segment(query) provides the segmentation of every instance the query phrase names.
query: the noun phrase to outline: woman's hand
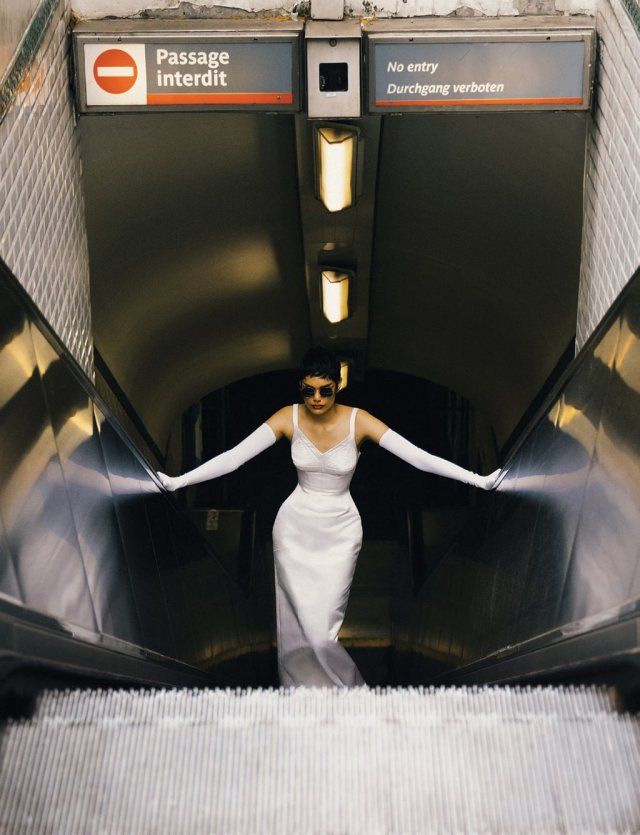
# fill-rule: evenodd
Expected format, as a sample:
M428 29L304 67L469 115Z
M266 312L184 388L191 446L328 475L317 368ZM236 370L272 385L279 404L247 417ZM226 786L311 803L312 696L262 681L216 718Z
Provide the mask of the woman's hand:
M498 469L486 476L477 476L478 482L477 480L476 486L482 489L487 490L493 490L495 487L502 470Z
M184 486L184 476L175 477L171 477L161 472L157 472L158 478L162 485L168 492L172 492Z

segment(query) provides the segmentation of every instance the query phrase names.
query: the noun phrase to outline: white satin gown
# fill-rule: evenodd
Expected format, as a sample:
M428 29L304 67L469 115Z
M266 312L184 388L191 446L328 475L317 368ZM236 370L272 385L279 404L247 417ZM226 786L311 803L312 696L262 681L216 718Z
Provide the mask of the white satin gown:
M338 643L338 634L343 621L356 562L362 543L361 518L348 489L360 454L355 442L355 408L351 411L349 435L323 454L303 433L298 426L298 405L294 403L291 454L298 473L298 484L279 509L273 528L275 575L278 663L281 686L359 686L365 682L348 652Z

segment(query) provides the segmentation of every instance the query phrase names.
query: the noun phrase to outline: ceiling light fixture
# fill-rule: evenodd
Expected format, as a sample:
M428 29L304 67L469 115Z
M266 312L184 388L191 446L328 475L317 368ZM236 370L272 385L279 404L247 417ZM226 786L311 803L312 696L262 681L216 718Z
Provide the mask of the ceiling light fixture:
M322 299L322 308L324 316L330 323L335 324L349 318L350 277L349 273L330 270L323 270L321 287Z
M340 390L344 390L348 385L349 367L349 362L343 359L340 363Z
M356 165L359 129L342 126L330 126L324 125L315 127L315 139L316 195L328 211L337 212L354 205L356 200Z

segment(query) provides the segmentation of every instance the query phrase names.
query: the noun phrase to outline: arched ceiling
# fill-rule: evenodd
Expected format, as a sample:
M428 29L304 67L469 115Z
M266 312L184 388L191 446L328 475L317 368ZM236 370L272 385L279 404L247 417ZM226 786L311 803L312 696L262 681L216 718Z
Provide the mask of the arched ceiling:
M309 304L318 304L317 292L307 293L300 204L310 205L309 183L297 180L294 117L250 113L178 113L81 117L81 134L92 281L92 310L96 346L161 447L173 422L186 407L222 385L260 372L294 367L311 340ZM496 113L387 116L382 121L377 189L364 197L375 210L366 365L414 374L460 392L484 412L501 442L505 440L564 350L574 331L579 263L582 172L586 115L577 113Z
M155 439L162 446L173 421L186 408L211 390L248 375L295 365L309 343L309 318L304 279L295 166L293 118L249 113L178 113L83 117L81 127L86 209L90 250L93 324L96 346Z

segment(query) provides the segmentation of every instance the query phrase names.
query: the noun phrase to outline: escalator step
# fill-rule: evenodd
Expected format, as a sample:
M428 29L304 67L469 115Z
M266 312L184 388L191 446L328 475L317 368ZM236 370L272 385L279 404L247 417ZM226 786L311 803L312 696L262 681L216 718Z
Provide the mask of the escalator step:
M464 688L241 690L86 690L46 691L39 696L33 718L7 721L1 736L0 832L152 834L266 833L532 833L630 833L640 831L640 726L633 716L617 714L602 688Z

